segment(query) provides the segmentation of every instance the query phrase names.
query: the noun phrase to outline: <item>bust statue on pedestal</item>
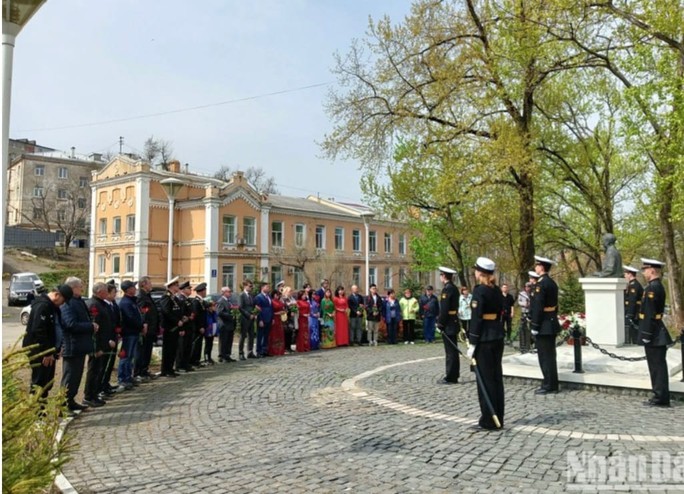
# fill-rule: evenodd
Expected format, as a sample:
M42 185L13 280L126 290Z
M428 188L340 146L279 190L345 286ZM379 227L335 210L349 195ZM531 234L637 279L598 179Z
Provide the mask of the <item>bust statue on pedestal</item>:
M605 250L605 256L603 260L602 270L595 273L591 276L603 278L622 278L622 262L621 255L615 246L616 236L611 233L605 233L602 237L602 243Z

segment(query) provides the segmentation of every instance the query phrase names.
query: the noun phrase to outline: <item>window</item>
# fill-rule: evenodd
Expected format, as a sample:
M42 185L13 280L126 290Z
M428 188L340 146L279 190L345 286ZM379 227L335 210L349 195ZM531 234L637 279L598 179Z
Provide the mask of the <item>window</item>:
M361 250L361 234L360 230L353 230L352 235L352 248L354 252L360 252Z
M297 267L294 270L294 285L293 287L295 291L300 290L306 282L304 272L301 268Z
M317 249L325 249L325 233L326 231L325 226L319 225L316 226L315 244L317 245L315 245Z
M44 190L42 186L35 186L33 190L33 197L40 197L40 198L44 197Z
M231 264L224 264L222 267L222 286L230 287L231 289L235 290L235 265Z
M401 255L405 255L406 253L406 235L402 233L402 234L399 235L399 254Z
M99 274L103 274L106 273L106 259L105 255L99 255L98 258L98 266Z
M384 236L384 245L385 253L391 253L392 251L392 235L389 233L385 233Z
M274 289L276 284L277 283L283 279L282 270L282 266L278 265L276 266L272 266L271 271L271 285Z
M244 265L243 268L243 275L242 280L248 279L255 283L255 277L256 269L254 265Z
M107 233L107 219L105 218L101 218L99 221L99 234L102 235L106 235Z
M400 267L402 268L399 268L399 285L403 287L406 280L406 270L404 267Z
M68 177L68 169L65 167L59 167L58 172L58 178L61 179L67 179Z
M369 252L373 253L377 252L377 232L373 231L369 231Z
M252 246L256 245L256 219L251 217L245 217L244 220L243 231L243 235L246 245Z
M127 254L125 260L126 258L126 272L129 273L133 273L134 269L134 255L132 254Z
M76 222L76 226L79 228L84 229L86 225L86 221L85 218L78 218Z
M371 284L377 284L377 268L373 267L369 267L369 279L368 281L370 287Z
M58 199L67 199L67 191L64 189L58 189Z
M352 272L352 283L358 286L359 285L361 284L360 279L361 281L361 267L359 266L354 266Z
M392 275L391 268L387 266L384 270L384 285L385 289L387 289L391 288Z
M65 222L66 220L67 214L66 216L66 211L62 209L58 209L60 210L57 210L57 220L60 222Z
M37 176L44 176L45 172L45 165L36 165L34 169L34 175Z
M335 232L335 250L341 251L344 250L344 229L341 227L336 227Z
M85 209L86 205L86 200L83 198L79 198L77 201L78 208L81 209Z
M121 217L118 216L113 218L113 233L116 234L120 234L121 232Z
M295 224L295 246L298 247L304 247L305 243L305 225L303 224Z
M223 244L235 244L236 240L237 224L235 216L223 216Z
M134 233L135 229L135 215L127 215L126 220L126 232L129 233Z
M43 209L41 208L35 208L34 206L33 210L33 214L32 217L34 220L41 219L43 216Z
M86 188L88 185L89 184L88 177L79 177L79 187L82 188Z
M118 255L113 255L112 257L113 273L120 273L120 256Z
M272 247L278 247L283 248L283 223L275 220L272 224L271 237L272 235Z

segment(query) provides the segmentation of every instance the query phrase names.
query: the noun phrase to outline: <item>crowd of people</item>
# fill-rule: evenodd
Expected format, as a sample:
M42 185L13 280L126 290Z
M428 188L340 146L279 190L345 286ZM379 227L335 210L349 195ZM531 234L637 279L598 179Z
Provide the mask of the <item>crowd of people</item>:
M455 271L441 266L440 275L443 286L439 299L430 285L418 299L407 288L399 300L391 288L383 298L373 284L365 296L353 284L348 295L342 285L332 291L326 279L316 291L308 284L296 291L281 281L272 291L270 284L263 282L256 291L253 282L244 280L240 295L233 294L231 287L223 287L217 300L208 296L205 282L194 286L175 278L165 283L166 291L158 303L153 299L151 278L121 282L121 299L115 281L95 283L87 303L83 296L83 281L72 276L51 291L43 291L33 301L24 342L38 363L32 367L31 389L47 397L55 374L55 361L63 359L61 385L66 391L66 405L72 412L105 405L107 397L158 377L149 370L155 343L162 334L161 376L171 378L214 363L214 339L218 339L217 360L222 363L364 344L364 330L368 346L377 346L380 324L385 323L387 344L398 344L400 326L404 345L415 344L415 321L422 320L424 342L434 343L436 327L441 331L446 356L444 384L457 384L460 374L459 335L468 342L467 357L476 361L482 416L477 426L484 430L500 429L503 425L504 409L502 362L504 344L510 342L515 300L505 284L498 288L494 281L495 262L481 256L474 267L477 284L471 295L465 286L458 290L454 284ZM548 274L554 261L536 256L535 269L517 300L522 313L521 347L534 337L543 378L536 395L559 392L555 339L561 329L558 319L558 287ZM643 269L649 281L636 313L628 312L631 323L638 318L638 343L645 346L655 394L652 405L669 406L669 393L663 368L664 348L669 343L661 328L665 293L658 281L662 263L645 259ZM85 371L84 402L75 401ZM233 358L235 332L239 333L237 359ZM118 355L116 386L111 383ZM627 294L637 290L632 281Z

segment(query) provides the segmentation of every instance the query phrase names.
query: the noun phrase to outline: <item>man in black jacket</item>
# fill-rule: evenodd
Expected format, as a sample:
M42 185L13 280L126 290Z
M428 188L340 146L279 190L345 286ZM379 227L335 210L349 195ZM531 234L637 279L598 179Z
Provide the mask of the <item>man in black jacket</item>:
M149 276L142 276L137 284L139 288L137 302L143 317L143 321L147 326L147 331L144 337L139 357L135 363L135 375L140 377L144 380L149 380L153 377L149 370L154 343L157 339L160 321L160 315L158 307L151 296L152 286L151 280Z
M631 266L623 266L625 280L628 282L624 295L625 305L624 311L625 321L625 343L638 344L638 316L644 289L635 277L639 271Z
M166 283L167 291L162 298L160 303L161 307L161 323L164 330L163 336L162 357L161 375L167 377L176 377L179 375L174 370L174 364L178 349L179 337L185 334L184 321L183 322L184 310L175 295L179 292L179 281L177 276Z
M216 309L218 321L219 337L219 362L234 362L231 356L234 337L234 333L236 322L233 312L233 308L237 306L232 296L232 289L226 286L221 288L221 296L216 305Z
M196 297L191 299L192 313L194 316L194 329L192 337L191 350L191 357L190 364L198 368L201 365L202 345L206 328L206 308L204 298L207 292L207 287L206 283L200 283L195 288Z
M116 339L114 329L114 320L110 309L106 301L108 293L108 287L105 283L99 282L94 284L92 291L94 296L87 303L92 321L100 326L95 336L95 353L89 356L87 376L84 393L84 404L93 407L100 407L106 403L99 395L106 363L116 348Z
M257 358L253 352L254 344L254 325L256 318L254 311L254 298L251 294L253 283L249 280L244 280L243 285L243 291L240 295L239 300L239 310L241 314L240 336L239 343L239 356L240 360L245 360L244 345L246 338L248 341L248 358Z
M444 267L439 267L440 275L440 279L443 284L443 288L439 300L439 315L436 324L442 333L443 344L445 351L446 372L444 378L437 382L441 384L453 384L457 383L460 376L460 358L457 345L457 338L459 330L458 316L459 300L459 293L453 282L453 278L457 271Z
M548 273L555 261L544 257L535 256L535 272L540 276L534 288L530 311L530 322L531 334L535 337L539 363L543 377L542 386L536 390L535 394L557 393L559 388L555 339L561 328L558 319L558 286Z
M358 285L351 285L351 293L348 298L348 304L350 311L349 315L350 345L353 346L354 344L361 345L364 314L364 299L362 295L358 293Z
M120 390L129 389L135 385L134 376L134 364L138 350L140 340L146 333L147 327L143 321L142 315L137 303L136 290L137 282L127 280L121 283L121 288L124 294L119 304L122 320L122 349L119 355L118 380Z
M33 345L38 345L35 349L31 350L30 355L32 356L51 351L51 353L43 355L39 362L33 363L31 378L31 392L36 392L36 388L41 388L41 398L46 398L50 390L55 373L55 362L58 357L59 351L56 347L57 335L57 324L61 314L59 308L73 296L73 290L68 285L60 285L48 293L39 295L32 304L26 331L23 341L22 346L27 347Z
M61 386L66 388L66 404L70 411L82 411L88 407L77 403L75 399L81 382L85 365L85 356L95 352L95 346L93 340L100 326L96 323L92 322L89 310L82 298L83 283L79 278L70 277L64 282L73 290L73 297L66 303L60 307L61 313L61 324L63 336L63 368Z

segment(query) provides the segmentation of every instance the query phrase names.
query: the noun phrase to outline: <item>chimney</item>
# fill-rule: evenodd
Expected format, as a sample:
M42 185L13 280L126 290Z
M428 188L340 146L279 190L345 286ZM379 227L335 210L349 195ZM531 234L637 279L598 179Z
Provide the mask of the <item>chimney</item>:
M168 170L175 173L180 173L181 164L178 160L174 160L168 163Z
M96 162L102 161L102 154L100 153L91 153L89 156L89 158L93 161L98 161Z
M187 174L188 174L189 170L189 165L190 164L186 163L184 165L184 173Z
M75 158L75 148L73 145L71 148L71 158Z

